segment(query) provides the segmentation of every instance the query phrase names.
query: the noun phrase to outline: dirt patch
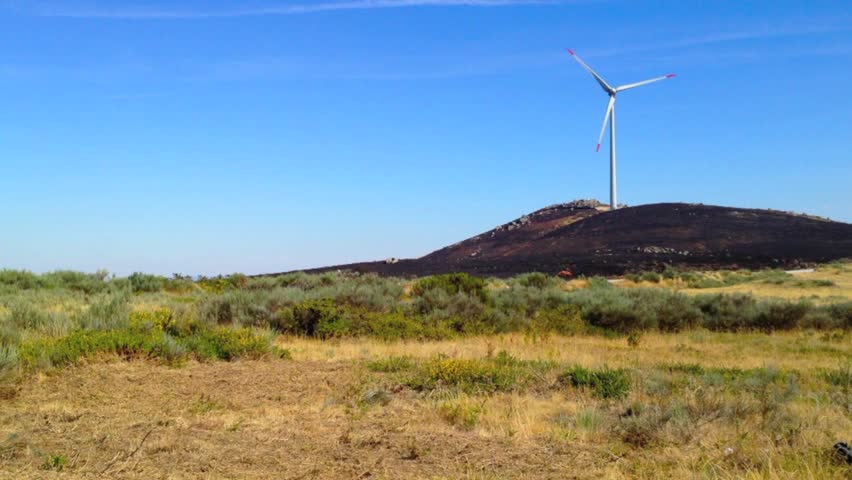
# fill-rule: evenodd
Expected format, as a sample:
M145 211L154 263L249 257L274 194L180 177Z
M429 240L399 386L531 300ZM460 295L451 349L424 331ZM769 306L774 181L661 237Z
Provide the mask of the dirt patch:
M410 392L391 393L389 403L366 408L358 405L363 371L357 362L265 361L203 364L193 363L177 369L140 361L89 364L25 381L14 398L2 400L0 412L0 478L240 478L596 478L602 475L611 459L593 450L531 441L491 438L436 422L432 411Z

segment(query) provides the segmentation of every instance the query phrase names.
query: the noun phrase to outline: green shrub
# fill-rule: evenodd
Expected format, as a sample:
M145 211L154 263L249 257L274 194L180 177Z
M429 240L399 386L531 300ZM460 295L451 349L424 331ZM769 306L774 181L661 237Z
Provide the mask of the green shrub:
M56 271L41 275L41 278L45 285L52 288L64 288L69 290L82 292L88 294L104 292L109 288L109 283L107 282L108 272L104 271L99 271L93 274L71 271Z
M715 295L701 295L696 297L694 301L704 316L703 326L711 330L720 331L734 331L753 327L755 320L761 312L761 307L753 296L745 294L717 294Z
M582 317L580 308L576 305L562 304L557 307L545 308L539 311L532 321L531 326L532 331L537 332L551 332L563 335L573 335L581 333L586 330L586 325Z
M630 390L630 380L629 373L623 369L611 369L605 366L601 369L597 370L588 369L581 366L574 366L565 371L559 378L561 383L569 385L575 388L590 388L594 396L603 399L620 399L626 397Z
M449 387L456 388L469 393L488 393L500 391L511 391L522 387L531 381L533 372L530 365L523 362L519 362L506 355L489 360L437 358L426 362L404 381L404 384L417 390L433 390L440 387Z
M206 277L202 276L195 283L202 289L209 292L221 294L228 290L239 289L246 287L249 283L248 276L238 273L227 276Z
M19 301L10 305L9 312L9 316L10 324L16 328L22 330L40 330L51 322L51 316L46 312L25 301Z
M789 330L798 327L809 311L812 307L809 303L803 302L794 303L790 302L771 302L755 319L754 328L766 331L781 330Z
M196 334L187 338L185 342L189 349L202 359L217 359L229 361L240 357L257 358L271 351L270 338L256 334L250 328L242 328L236 329L225 327L214 327L216 328L202 330Z
M830 317L836 321L836 328L852 329L852 301L846 301L848 302L836 303L823 307Z
M286 333L291 333L322 338L327 338L331 336L342 336L344 329L351 324L344 318L341 310L330 299L324 299L320 300L310 300L297 305L293 309L293 330Z
M570 293L569 301L579 306L584 320L593 326L608 330L620 332L628 332L636 330L646 330L656 326L654 317L649 315L643 305L636 303L627 290L622 290L610 287L603 288L588 288Z
M163 277L135 272L128 277L131 288L133 292L160 292L164 287L167 280Z
M120 328L126 326L129 313L129 296L125 291L120 293L106 294L95 299L91 303L88 309L76 316L75 320L83 329L104 330Z
M34 289L46 286L40 276L28 271L18 270L9 270L5 269L0 271L0 285L11 287L17 289Z
M662 276L658 273L654 272L646 272L641 275L640 279L643 281L653 283L658 283L662 280Z
M487 301L486 282L481 278L472 276L465 273L456 273L454 274L445 274L422 278L415 283L412 289L414 295L421 296L426 292L430 290L441 290L451 296L461 293L478 299L483 302Z
M357 332L387 341L410 339L415 340L437 340L451 338L457 336L458 332L445 322L430 322L423 318L414 318L401 312L384 313L366 312L361 312L359 318L359 325Z

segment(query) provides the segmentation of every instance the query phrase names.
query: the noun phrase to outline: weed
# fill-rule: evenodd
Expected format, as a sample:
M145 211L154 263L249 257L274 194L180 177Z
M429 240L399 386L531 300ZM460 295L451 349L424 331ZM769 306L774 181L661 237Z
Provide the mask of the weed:
M190 408L190 412L197 414L204 414L212 411L221 408L221 406L211 398L203 393L192 405Z
M590 388L594 396L603 399L621 399L627 396L630 390L630 378L628 372L623 369L611 369L605 366L601 369L597 370L591 370L578 365L570 368L560 375L559 379L561 383L569 385L575 388Z
M598 408L586 408L577 412L574 418L574 423L577 428L592 432L597 432L604 425L605 419L603 414Z
M392 357L371 361L367 363L367 368L372 371L386 373L394 373L412 369L415 365L415 361L410 357L401 356L403 357Z
M63 454L49 454L44 457L42 465L42 469L45 470L62 471L67 466L68 462L67 457Z
M484 410L483 404L472 404L468 402L464 402L459 400L443 401L438 407L439 415L446 421L452 425L467 428L473 428L477 423Z

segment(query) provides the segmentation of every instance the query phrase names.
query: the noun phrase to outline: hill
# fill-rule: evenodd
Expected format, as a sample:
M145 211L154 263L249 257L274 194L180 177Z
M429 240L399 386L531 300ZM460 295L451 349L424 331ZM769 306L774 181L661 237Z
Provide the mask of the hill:
M441 249L417 259L379 261L327 267L309 271L349 270L399 276L415 276L454 272L463 272L486 276L507 276L534 271L556 274L567 268L576 274L597 275L618 275L630 272L662 269L667 265L691 269L780 268L796 268L852 256L852 225L812 216L772 210L746 209L695 204L665 203L624 208L613 211L593 199L549 206L479 235Z

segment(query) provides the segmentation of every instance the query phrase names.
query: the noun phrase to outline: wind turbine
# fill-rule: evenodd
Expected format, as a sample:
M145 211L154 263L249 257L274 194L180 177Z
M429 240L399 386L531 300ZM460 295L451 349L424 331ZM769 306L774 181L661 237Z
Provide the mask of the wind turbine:
M597 144L597 151L599 152L608 121L610 124L610 205L612 210L617 209L616 153L616 133L615 110L616 95L620 92L659 81L671 78L677 76L674 74L669 74L642 81L613 88L601 77L594 71L571 49L566 49L570 54L583 68L589 72L603 89L609 96L609 100L602 127Z

